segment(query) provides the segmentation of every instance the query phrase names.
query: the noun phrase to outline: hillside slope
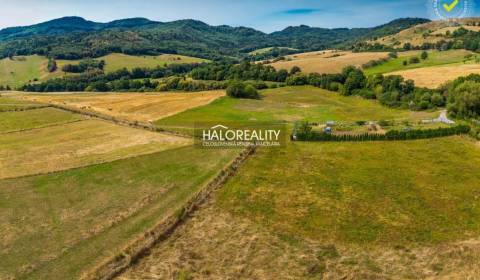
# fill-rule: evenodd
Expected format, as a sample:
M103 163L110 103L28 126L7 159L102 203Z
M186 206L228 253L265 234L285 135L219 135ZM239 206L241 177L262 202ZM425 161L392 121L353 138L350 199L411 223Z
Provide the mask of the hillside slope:
M406 43L409 43L413 46L420 46L426 43L434 44L441 41L448 41L452 40L450 34L463 27L468 30L477 32L480 31L480 18L466 18L453 21L433 21L413 26L405 29L395 34L390 35L378 38L369 42L373 43L377 43L389 46L402 46Z
M77 59L87 57L98 57L114 52L129 54L155 55L162 53L180 54L208 58L216 58L224 56L232 56L241 57L256 49L275 46L295 48L302 51L323 49L335 47L359 40L394 34L406 28L429 21L425 19L411 18L401 19L373 28L356 28L352 29L342 28L332 29L316 28L307 26L289 27L281 31L267 34L248 27L212 26L200 21L192 20L180 20L166 23L156 22L141 18L120 20L108 23L96 23L77 17L66 17L31 26L8 28L0 31L0 58L15 55L29 55L33 54L54 56L59 59Z

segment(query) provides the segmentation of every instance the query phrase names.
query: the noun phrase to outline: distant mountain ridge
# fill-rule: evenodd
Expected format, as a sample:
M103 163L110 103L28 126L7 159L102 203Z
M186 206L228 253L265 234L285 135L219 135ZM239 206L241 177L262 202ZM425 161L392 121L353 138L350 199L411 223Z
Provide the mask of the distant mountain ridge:
M52 56L57 58L74 59L86 57L96 57L115 52L140 55L167 53L176 53L207 58L217 58L227 56L239 57L253 50L266 47L279 46L295 48L303 51L314 50L336 47L360 40L394 34L404 29L430 21L422 18L410 18L398 19L383 25L371 28L342 28L330 29L305 26L288 27L283 30L267 34L252 28L244 27L233 27L226 25L212 26L200 21L191 19L168 22L158 22L143 18L135 18L118 20L106 23L99 23L86 20L80 17L64 17L35 25L20 27L13 27L0 30L0 57L35 54Z
M73 32L90 32L108 29L111 28L132 28L155 24L161 24L160 22L156 22L145 18L133 18L117 20L106 23L101 23L85 20L84 18L71 16L73 17L64 17L29 26L13 27L7 28L0 30L0 40L39 35L58 35Z

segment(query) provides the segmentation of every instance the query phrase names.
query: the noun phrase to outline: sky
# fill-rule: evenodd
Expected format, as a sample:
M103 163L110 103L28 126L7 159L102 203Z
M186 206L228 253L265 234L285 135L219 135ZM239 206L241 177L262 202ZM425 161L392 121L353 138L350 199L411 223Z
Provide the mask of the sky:
M266 32L271 32L281 30L289 26L296 26L302 24L317 27L333 28L338 27L371 27L386 23L394 19L402 17L416 17L435 18L430 8L433 0L284 0L0 0L0 28L15 26L29 25L65 16L80 16L92 21L106 22L118 19L136 17L145 17L153 20L165 22L181 19L197 19L212 25L248 26Z

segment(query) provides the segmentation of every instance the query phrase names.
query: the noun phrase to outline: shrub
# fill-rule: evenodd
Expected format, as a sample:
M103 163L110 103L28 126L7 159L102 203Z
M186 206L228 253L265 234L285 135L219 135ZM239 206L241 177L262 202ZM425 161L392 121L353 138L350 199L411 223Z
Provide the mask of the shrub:
M398 56L397 52L391 52L387 55L391 58L398 58Z
M329 84L327 89L331 91L338 92L342 91L343 89L343 85L341 83L335 82L333 82Z
M343 71L342 73L346 78L343 89L342 94L347 95L352 95L354 90L359 89L361 89L365 87L367 81L365 76L363 72L361 70L354 67L346 67Z
M465 134L470 133L471 129L468 125L459 125L453 127L432 129L416 130L412 129L403 131L393 130L388 131L386 134L369 133L359 134L335 135L313 131L310 129L298 129L294 131L295 135L294 139L301 141L335 141L339 142L348 141L396 141L434 138Z
M422 60L426 60L428 57L428 53L425 51L424 50L421 54L421 58Z
M356 95L360 96L365 99L376 99L376 95L372 90L365 88L363 89L358 89L353 91L353 94Z
M292 75L294 75L301 72L301 69L297 66L293 66L295 67L292 67L289 74Z
M246 85L242 82L234 81L235 82L231 82L227 88L227 95L233 98L257 99L261 98L257 90L251 85L250 84Z
M378 120L378 125L382 126L383 127L391 126L392 124L390 121L386 120L380 120L379 122Z
M55 72L57 69L57 64L55 60L51 58L50 57L48 61L47 68L48 72Z
M420 63L420 59L417 57L413 57L409 59L409 63L412 64L416 64Z
M286 84L290 86L297 85L304 85L308 84L307 78L308 77L300 73L296 74L292 76L289 76L286 80Z
M449 98L449 104L448 109L450 114L454 116L454 117L467 119L472 118L480 118L480 83L473 81L466 81L455 88L451 94Z

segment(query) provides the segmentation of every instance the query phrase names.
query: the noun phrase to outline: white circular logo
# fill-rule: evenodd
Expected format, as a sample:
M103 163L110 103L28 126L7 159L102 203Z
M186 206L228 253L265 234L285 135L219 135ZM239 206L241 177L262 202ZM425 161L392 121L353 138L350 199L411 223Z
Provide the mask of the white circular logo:
M472 13L473 7L473 0L433 0L433 11L436 17L440 19L452 19L463 18L467 17Z

